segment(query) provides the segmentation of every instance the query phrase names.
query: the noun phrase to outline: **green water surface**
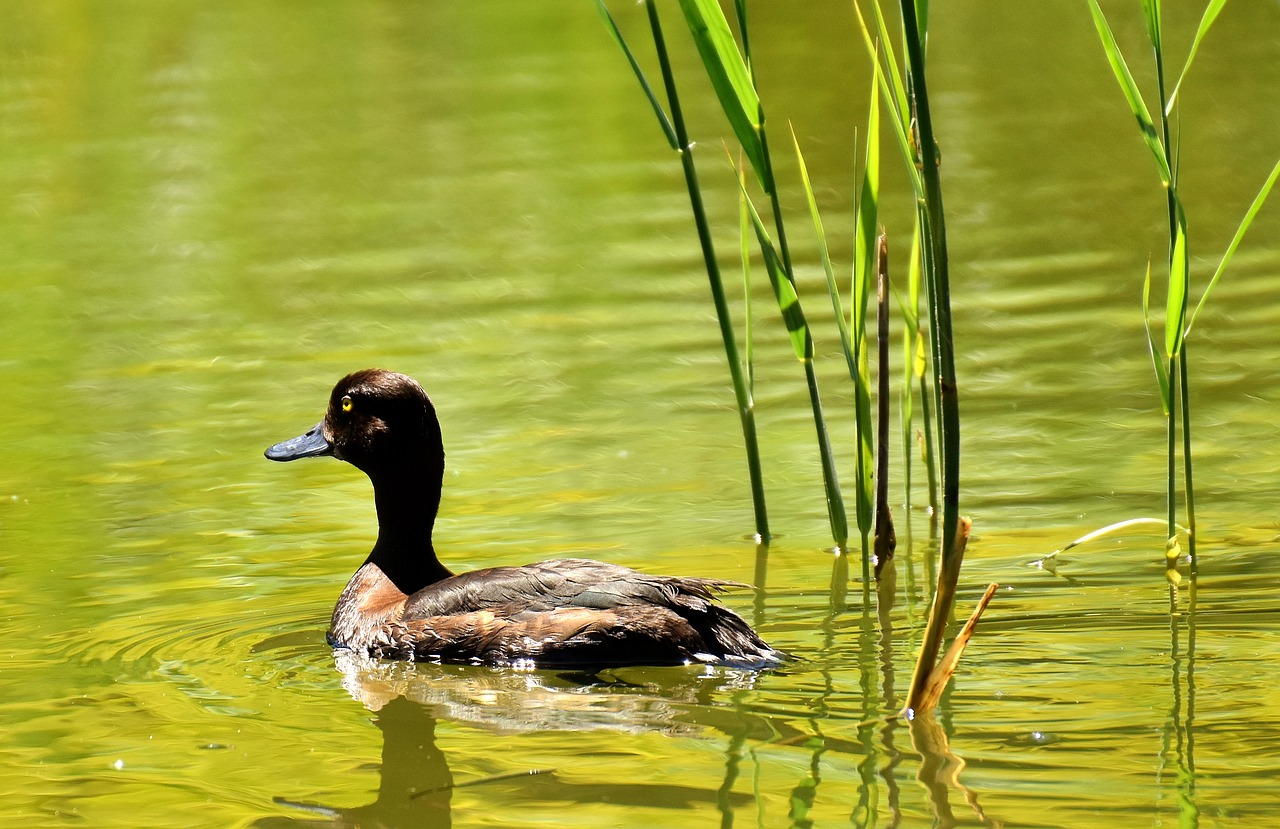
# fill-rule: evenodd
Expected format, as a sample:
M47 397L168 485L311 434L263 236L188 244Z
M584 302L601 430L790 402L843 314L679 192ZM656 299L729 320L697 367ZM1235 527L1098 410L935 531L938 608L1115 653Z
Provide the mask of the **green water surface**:
M1276 600L1280 205L1264 211L1190 340L1200 529L1199 593L1169 592L1160 534L1140 529L1069 551L1052 571L1029 564L1084 532L1130 517L1163 515L1164 428L1142 330L1141 275L1165 257L1165 198L1081 3L976 0L932 4L929 77L944 165L964 440L962 510L975 521L959 602L964 613L990 581L1002 585L934 722L895 723L922 624L933 552L922 490L902 493L902 458L892 462L900 550L896 601L864 615L858 565L847 582L832 555L803 381L758 272L757 399L774 544L756 551L740 434L680 171L591 2L187 2L8 3L0 35L0 637L0 822L7 826L926 826L1280 825L1280 607ZM322 639L333 601L375 534L369 484L355 469L330 459L274 466L261 450L314 424L337 377L374 364L415 375L433 396L444 425L449 470L436 543L454 570L568 555L758 584L725 600L799 660L773 673L638 668L589 676L359 662L331 652ZM793 225L802 294L816 323L824 391L848 489L852 482L852 402L785 139L789 120L803 143L841 270L850 259L853 134L865 117L869 67L847 2L752 3L753 44ZM1280 150L1280 5L1251 0L1227 5L1182 92L1182 178L1198 292ZM738 319L736 187L720 146L726 130L673 4L662 3ZM913 209L887 137L884 214L900 268ZM1142 83L1150 82L1139 3L1105 3ZM1201 9L1166 3L1166 40L1179 67ZM646 56L642 10L614 2L621 24Z

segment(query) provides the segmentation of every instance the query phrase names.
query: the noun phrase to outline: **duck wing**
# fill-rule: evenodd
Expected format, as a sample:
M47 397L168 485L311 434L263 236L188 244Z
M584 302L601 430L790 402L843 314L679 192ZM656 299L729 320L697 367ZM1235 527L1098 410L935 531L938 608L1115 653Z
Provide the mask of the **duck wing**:
M650 575L624 567L580 559L562 559L521 567L490 568L445 579L411 596L391 636L391 651L411 658L477 662L496 665L593 666L703 662L753 668L777 666L785 655L769 647L738 615L714 602L714 594L737 583Z
M456 614L489 609L511 614L527 611L548 611L561 608L587 608L603 610L640 605L701 610L714 600L716 593L732 587L747 587L736 582L652 575L629 568L585 559L559 559L518 567L499 567L473 571L436 582L409 597L404 612L407 618Z

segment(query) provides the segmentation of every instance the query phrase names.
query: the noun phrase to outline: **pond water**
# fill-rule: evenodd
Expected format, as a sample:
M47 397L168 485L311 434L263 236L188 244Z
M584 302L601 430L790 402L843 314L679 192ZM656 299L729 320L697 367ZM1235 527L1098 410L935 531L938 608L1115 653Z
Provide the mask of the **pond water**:
M1191 354L1200 531L1198 596L1169 592L1159 535L1140 529L1071 550L1052 571L1029 564L1078 535L1125 518L1163 515L1164 429L1142 331L1141 275L1164 256L1165 197L1101 52L1085 4L992 0L934 4L929 70L946 187L964 441L962 509L976 524L962 579L960 613L993 581L1001 586L936 718L910 726L884 717L900 707L926 607L931 530L918 487L899 515L898 598L864 613L856 565L846 598L831 551L804 385L760 280L757 397L774 543L756 551L740 434L678 166L591 3L67 2L12 5L0 34L0 287L3 297L0 530L0 820L25 826L530 826L1257 825L1280 818L1280 682L1276 542L1280 206L1265 210L1196 327ZM725 600L799 660L773 673L630 668L597 676L356 662L329 651L323 637L331 605L374 537L370 487L356 469L328 459L277 467L261 449L314 423L337 377L373 364L411 373L432 393L444 424L449 466L437 544L455 570L579 554L656 571L756 582ZM1182 93L1182 165L1196 283L1202 287L1279 150L1280 3L1228 5ZM865 117L869 68L847 3L752 3L753 41L776 145L790 120L805 147L838 261L849 261L852 136ZM663 4L722 255L734 274L737 203L719 145L726 132L672 4ZM824 391L849 488L852 405L793 171L783 165L803 294L817 325ZM897 159L886 144L886 217L895 251L905 250L911 209ZM1150 80L1138 3L1105 4L1144 84ZM1198 4L1167 4L1167 39L1178 66L1198 20ZM622 24L645 55L641 10L614 3Z

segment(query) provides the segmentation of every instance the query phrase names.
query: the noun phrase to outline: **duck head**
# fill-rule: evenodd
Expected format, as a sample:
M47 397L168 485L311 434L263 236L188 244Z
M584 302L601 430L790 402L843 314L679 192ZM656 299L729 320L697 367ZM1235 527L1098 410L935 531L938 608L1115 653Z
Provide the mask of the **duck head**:
M372 481L379 524L378 539L365 565L375 565L405 596L452 574L439 562L432 544L433 526L440 502L444 460L441 432L433 405L421 386L409 376L379 369L367 369L344 377L333 389L324 419L306 433L267 448L265 457L278 461L329 455L348 462L365 472Z
M323 420L303 434L269 447L264 454L269 459L282 462L303 458L330 455L350 463L375 478L382 471L439 458L442 468L443 450L439 425L432 403L420 385L407 375L378 369L366 369L349 375L340 380L331 392L328 408Z

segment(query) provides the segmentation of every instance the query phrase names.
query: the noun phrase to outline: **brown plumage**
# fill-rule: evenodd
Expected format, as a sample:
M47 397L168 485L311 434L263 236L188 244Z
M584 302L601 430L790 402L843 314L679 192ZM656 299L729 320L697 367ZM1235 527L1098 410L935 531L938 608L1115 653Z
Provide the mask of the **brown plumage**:
M697 662L757 668L777 666L786 656L766 644L743 619L715 602L715 594L738 583L651 575L620 566L583 559L551 560L519 567L497 567L454 575L438 561L432 542L432 530L440 499L444 460L440 427L430 400L413 378L372 368L344 377L334 388L324 420L303 435L268 448L266 457L280 461L331 454L360 468L373 482L380 530L372 552L347 585L335 608L328 638L333 645L389 658L533 666L661 665Z

